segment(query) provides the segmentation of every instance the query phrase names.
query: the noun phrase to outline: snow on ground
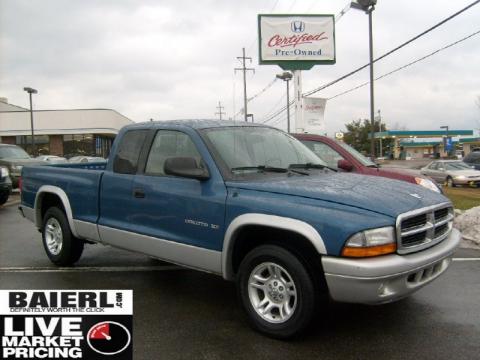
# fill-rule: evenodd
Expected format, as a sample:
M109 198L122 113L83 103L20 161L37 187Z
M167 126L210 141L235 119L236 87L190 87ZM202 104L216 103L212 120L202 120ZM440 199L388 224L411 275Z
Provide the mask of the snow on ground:
M480 249L480 206L464 211L456 210L456 215L454 223L454 227L461 231L463 238L460 247L467 248Z

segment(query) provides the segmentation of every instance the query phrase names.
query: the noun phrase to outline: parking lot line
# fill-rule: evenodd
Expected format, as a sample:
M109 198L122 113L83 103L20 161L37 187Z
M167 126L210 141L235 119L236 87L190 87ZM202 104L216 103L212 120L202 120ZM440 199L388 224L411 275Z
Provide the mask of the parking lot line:
M170 271L188 269L186 268L174 265L167 265L165 266L120 266L98 267L74 267L70 268L62 267L57 268L49 267L0 267L0 272L7 273L37 272L41 273L60 272L126 272L157 271Z

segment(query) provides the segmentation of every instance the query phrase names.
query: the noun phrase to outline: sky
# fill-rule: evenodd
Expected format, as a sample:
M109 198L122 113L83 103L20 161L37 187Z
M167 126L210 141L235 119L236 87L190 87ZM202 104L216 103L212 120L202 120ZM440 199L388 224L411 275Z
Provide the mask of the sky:
M258 65L257 14L279 13L286 14L339 14L349 3L344 0L177 0L96 0L0 0L0 95L16 105L28 107L28 96L22 89L27 85L40 91L34 98L34 107L38 109L113 108L136 122L192 118L214 118L220 100L227 118L242 119L243 87L242 74L233 70L241 65L236 57L241 55L243 46L253 62L246 64L256 70L247 74L248 97L258 94L282 71L277 65ZM480 76L480 34L375 83L375 105L388 129L429 130L446 124L452 129L480 129ZM379 56L469 4L474 0L427 0L406 2L389 0L378 0L373 16L374 55ZM336 65L318 65L302 74L304 92L314 89L368 62L368 17L361 11L350 9L336 22ZM399 51L375 64L375 76L379 76L479 30L480 26L480 4ZM362 118L369 118L369 86L327 101L325 116L326 132L331 135L335 132L345 130L344 124ZM286 104L286 84L278 80L249 103L249 113L253 113L256 122L264 121L272 113ZM366 69L357 74L313 95L328 98L368 81L370 72ZM286 112L266 123L286 129Z

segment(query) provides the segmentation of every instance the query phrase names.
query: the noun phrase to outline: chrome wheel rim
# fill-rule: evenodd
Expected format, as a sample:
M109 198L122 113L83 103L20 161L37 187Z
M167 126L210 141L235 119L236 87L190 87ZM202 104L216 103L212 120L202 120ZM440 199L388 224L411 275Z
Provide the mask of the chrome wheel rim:
M61 252L63 244L63 233L59 221L54 217L48 219L45 225L45 239L47 248L49 252L53 255L57 255Z
M271 323L284 323L293 315L296 308L298 297L295 284L291 276L284 268L277 264L270 262L260 264L254 268L250 275L248 283L248 292L251 305L257 314L263 319Z

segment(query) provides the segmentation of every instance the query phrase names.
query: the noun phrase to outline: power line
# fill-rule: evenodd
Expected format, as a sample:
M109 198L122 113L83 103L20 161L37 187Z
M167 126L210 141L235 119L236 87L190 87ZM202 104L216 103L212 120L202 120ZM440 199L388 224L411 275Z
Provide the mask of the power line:
M262 94L270 88L278 79L276 78L274 78L271 82L260 91L251 97L247 99L247 102L250 102Z
M375 81L379 80L395 73L417 63L422 61L439 53L440 52L458 44L471 38L479 34L480 34L480 30L475 32L454 42L449 44L415 60L411 62L397 68L376 78L375 77ZM369 82L365 82L348 90L342 92L329 98L327 100L331 100L346 94L354 91L360 88L369 84Z
M390 55L423 36L456 17L472 7L478 4L480 0L477 0L472 3L448 17L431 27L419 34L406 41L398 46L379 57L373 60L373 64L374 63ZM330 82L315 89L302 94L304 96L309 96L330 86L353 75L362 70L371 64L368 63Z

